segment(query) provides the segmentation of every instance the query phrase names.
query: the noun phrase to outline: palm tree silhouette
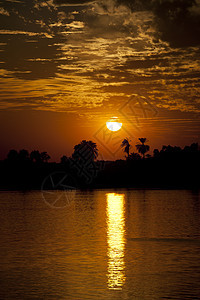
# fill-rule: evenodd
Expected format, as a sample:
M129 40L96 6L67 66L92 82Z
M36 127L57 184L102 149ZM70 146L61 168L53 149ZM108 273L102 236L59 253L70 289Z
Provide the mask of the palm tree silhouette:
M132 160L137 160L141 159L141 156L137 153L133 152L129 155L129 159Z
M82 159L86 161L93 161L97 158L98 154L97 144L91 141L82 140L81 143L78 144L74 146L74 151L72 155L72 158L76 160L78 160Z
M136 148L139 153L143 155L143 159L145 157L146 151L147 153L150 149L150 146L149 145L145 145L145 142L148 140L145 138L139 138L139 140L141 143L142 144L137 143L139 144L136 144Z
M129 158L130 146L131 148L130 142L128 138L125 138L122 142L121 147L122 147L124 152L127 153L128 157L127 155L127 160Z

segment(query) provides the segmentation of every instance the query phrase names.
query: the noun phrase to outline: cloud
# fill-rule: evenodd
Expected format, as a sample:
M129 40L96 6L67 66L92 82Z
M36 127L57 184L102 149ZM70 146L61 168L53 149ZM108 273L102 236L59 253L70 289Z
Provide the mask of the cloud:
M52 35L49 34L45 32L39 33L35 32L31 32L16 30L0 30L0 34L3 35L26 35L31 37L34 36L45 36L47 38L52 38Z
M80 29L84 28L84 23L80 21L74 21L68 24L66 24L66 27L72 29Z
M24 3L24 1L14 0L5 0L8 2L20 4Z
M9 21L0 32L4 46L0 44L3 66L9 72L4 74L4 86L2 92L2 99L15 103L24 99L36 99L34 107L42 108L46 110L61 110L99 107L106 103L113 109L122 101L134 93L146 95L155 105L172 110L177 109L188 111L198 111L199 92L200 88L198 82L200 65L198 47L185 47L190 42L182 40L181 35L175 41L169 33L173 31L176 36L176 30L182 31L180 28L175 30L173 27L175 23L179 24L184 14L195 19L198 14L197 5L193 3L181 6L173 0L157 1L128 1L107 0L79 1L34 1L23 4L24 10L20 4L16 4L16 13L10 8L8 17L2 16ZM170 21L171 31L163 25ZM175 7L175 11L170 7ZM17 5L21 7L17 9Z
M172 46L176 47L195 46L200 44L200 16L198 13L199 9L197 4L193 1L189 0L179 1L171 1L173 2L167 1L162 1L159 5L155 5L154 10L156 16L157 26L160 33L160 37L164 40L169 41Z
M154 19L157 30L157 36L165 41L169 42L171 46L176 47L195 46L200 44L200 0L159 0L161 1L153 0L149 1L143 0L117 0L116 4L123 4L130 8L133 11L141 11L145 10L152 11L154 15Z
M40 1L36 0L35 2L36 2L34 6L34 8L38 9L36 10L40 10L40 9L45 7L49 9L51 11L57 9L53 1L54 0Z
M72 7L81 6L86 6L92 3L94 1L84 0L54 0L54 1L57 5L64 6L74 6Z
M0 15L10 16L8 15L10 15L8 11L1 7L0 8Z
M14 77L13 72L9 72L5 70L0 70L1 82L1 91L0 98L3 108L15 106L22 107L25 103L36 109L59 111L70 111L71 109L90 108L98 107L102 105L102 102L106 100L106 94L100 95L98 89L98 83L89 79L70 75L69 77L63 75L58 73L56 77L48 80L42 79L28 81Z

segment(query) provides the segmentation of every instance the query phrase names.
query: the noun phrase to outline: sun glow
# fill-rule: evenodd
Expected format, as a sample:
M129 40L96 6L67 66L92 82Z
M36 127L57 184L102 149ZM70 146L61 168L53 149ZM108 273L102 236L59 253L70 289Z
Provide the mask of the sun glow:
M108 257L108 289L121 289L125 281L125 276L124 272L125 266L124 258L125 244L125 227L124 206L124 194L106 193L107 201L107 237L108 249L107 253Z
M122 125L122 124L117 117L112 117L111 119L106 122L106 124L107 128L111 131L117 131L121 129Z

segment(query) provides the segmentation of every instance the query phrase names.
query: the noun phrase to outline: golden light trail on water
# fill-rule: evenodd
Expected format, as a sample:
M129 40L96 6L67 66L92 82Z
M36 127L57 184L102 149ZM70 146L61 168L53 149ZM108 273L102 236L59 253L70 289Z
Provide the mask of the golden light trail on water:
M107 239L108 247L107 251L108 261L108 274L107 272L108 279L107 283L109 289L121 289L125 281L125 272L124 274L125 266L124 258L125 244L125 228L124 205L124 194L109 193L106 194L107 200Z

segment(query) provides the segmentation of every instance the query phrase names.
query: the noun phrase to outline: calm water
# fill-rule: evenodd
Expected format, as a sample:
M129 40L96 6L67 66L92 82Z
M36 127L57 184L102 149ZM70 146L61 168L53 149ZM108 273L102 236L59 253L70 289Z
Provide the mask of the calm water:
M0 294L0 299L116 299L200 299L200 198L198 192L193 191L133 190L95 190L95 191L45 192L31 192L27 193L11 192L0 192L1 233Z

